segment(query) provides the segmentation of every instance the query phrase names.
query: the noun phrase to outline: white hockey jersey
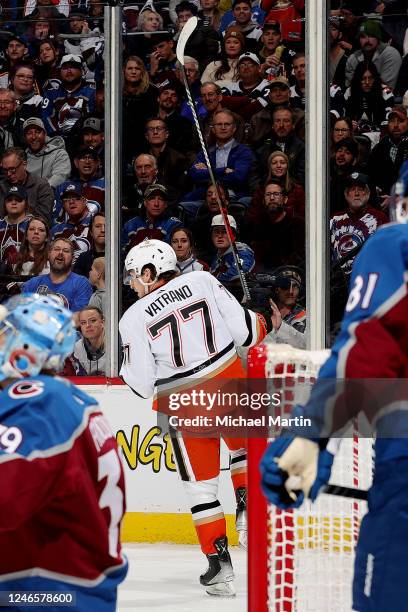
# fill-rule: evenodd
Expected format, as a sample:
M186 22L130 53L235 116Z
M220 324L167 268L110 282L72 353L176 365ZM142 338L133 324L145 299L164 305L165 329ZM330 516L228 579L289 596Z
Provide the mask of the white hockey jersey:
M120 373L125 382L139 395L146 398L152 396L156 385L165 390L185 385L189 380L217 375L236 359L236 346L253 346L264 338L266 331L258 315L252 311L244 309L232 295L208 272L195 271L176 277L158 289L139 300L127 310L120 321L119 326L123 346L124 358Z

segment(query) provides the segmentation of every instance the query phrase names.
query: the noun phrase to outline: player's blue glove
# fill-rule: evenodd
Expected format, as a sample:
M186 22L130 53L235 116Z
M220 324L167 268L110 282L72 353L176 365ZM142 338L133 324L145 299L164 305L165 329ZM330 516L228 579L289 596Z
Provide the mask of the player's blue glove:
M262 490L269 501L281 509L297 508L301 505L305 497L315 500L320 490L329 480L334 457L328 450L320 448L316 442L303 438L292 436L279 438L270 444L265 452L260 464L260 469L262 477Z

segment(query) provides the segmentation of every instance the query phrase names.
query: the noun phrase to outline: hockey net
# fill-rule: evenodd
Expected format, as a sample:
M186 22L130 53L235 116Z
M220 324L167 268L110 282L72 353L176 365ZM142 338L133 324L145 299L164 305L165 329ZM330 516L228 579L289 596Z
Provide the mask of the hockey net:
M269 440L253 438L248 441L248 583L249 612L350 612L354 551L361 520L366 511L366 502L353 499L321 494L315 504L307 501L298 510L282 511L267 503L260 489L259 462ZM248 375L254 378L265 378L269 394L279 390L281 395L280 416L288 416L295 404L305 404L320 367L328 357L330 351L305 351L288 346L270 344L252 348L248 363ZM370 487L372 467L372 440L357 437L358 433L353 425L348 437L344 438L335 459L330 482L356 488L366 489Z

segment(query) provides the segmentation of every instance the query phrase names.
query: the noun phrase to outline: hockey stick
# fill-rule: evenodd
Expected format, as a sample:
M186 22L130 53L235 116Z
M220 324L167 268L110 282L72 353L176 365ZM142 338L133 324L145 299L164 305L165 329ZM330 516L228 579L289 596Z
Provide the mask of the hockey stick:
M320 493L342 497L350 498L367 501L368 497L368 491L366 490L334 484L327 484L320 489ZM301 480L298 476L291 476L286 479L285 486L289 499L295 500L299 492Z
M186 23L180 33L177 44L176 53L177 59L181 66L181 71L186 92L203 155L207 166L210 178L216 192L217 203L226 228L228 237L244 295L243 303L248 303L251 299L249 290L236 245L235 237L229 222L227 210L222 201L217 183L210 159L207 147L198 118L195 102L191 93L185 70L184 55L185 47L198 22L197 17L193 16Z
M321 493L325 493L325 494L344 497L367 501L368 497L368 491L366 490L359 489L332 484L329 484L321 489Z

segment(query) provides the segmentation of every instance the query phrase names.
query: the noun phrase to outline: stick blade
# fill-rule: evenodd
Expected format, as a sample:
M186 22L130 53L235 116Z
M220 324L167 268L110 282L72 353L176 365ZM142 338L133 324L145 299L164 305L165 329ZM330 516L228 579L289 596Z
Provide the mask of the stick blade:
M185 24L179 36L176 49L176 55L179 62L184 66L184 53L186 44L192 33L195 29L197 25L198 21L197 16L191 16Z

